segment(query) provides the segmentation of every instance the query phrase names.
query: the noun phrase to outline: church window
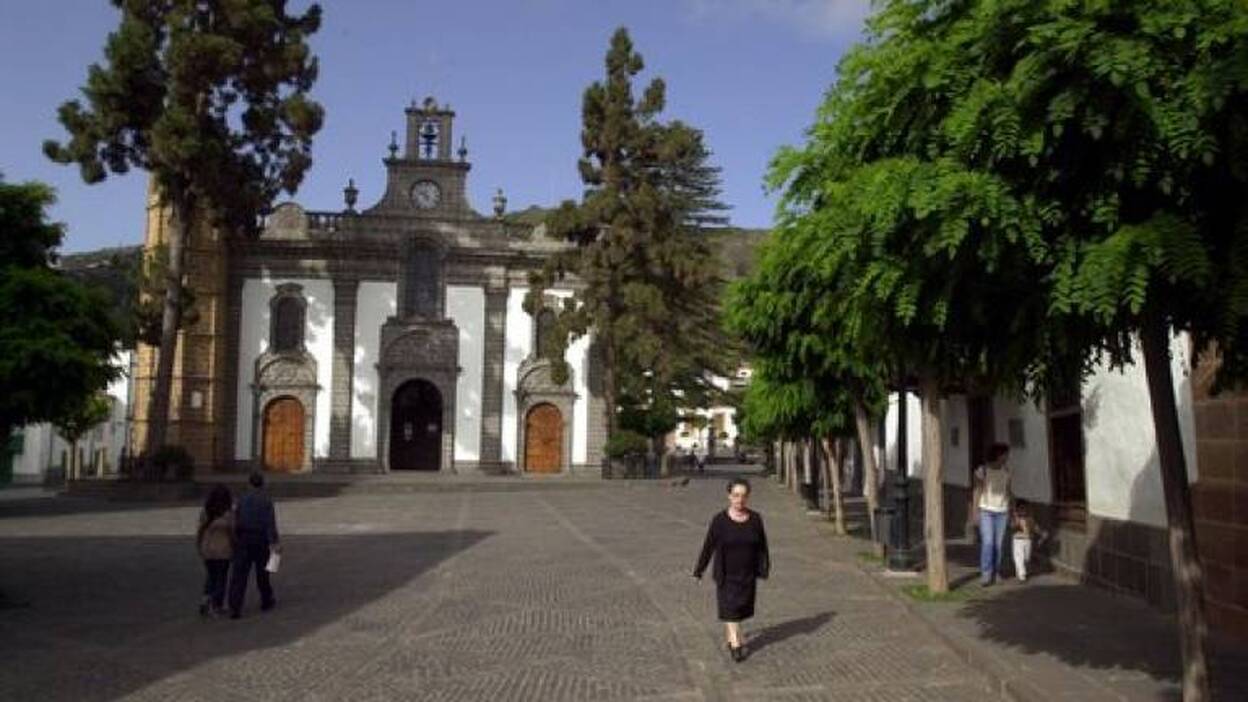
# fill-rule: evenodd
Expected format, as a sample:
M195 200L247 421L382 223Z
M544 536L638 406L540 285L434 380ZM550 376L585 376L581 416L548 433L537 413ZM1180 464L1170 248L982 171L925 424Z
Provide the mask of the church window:
M432 247L418 245L413 247L409 255L406 270L404 305L406 316L417 315L431 318L439 316L438 304L441 281L437 253Z
M272 329L272 345L274 350L279 352L301 350L304 343L304 304L301 299L292 295L283 295L276 300L273 307L274 322Z
M535 354L541 356L546 352L556 320L556 316L554 311L548 308L544 308L538 312L535 322L536 331L535 338Z

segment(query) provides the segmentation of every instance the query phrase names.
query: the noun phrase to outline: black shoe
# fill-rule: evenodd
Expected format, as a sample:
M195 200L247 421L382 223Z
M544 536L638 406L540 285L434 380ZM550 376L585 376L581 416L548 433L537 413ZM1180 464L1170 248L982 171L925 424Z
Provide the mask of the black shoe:
M240 619L241 615L239 611L231 611L229 616L231 620L235 620Z
M209 613L209 607L208 603L201 603L199 606L199 615L202 617L207 617Z
M272 600L268 602L261 604L261 611L268 611L274 608L276 604L276 600Z
M740 662L744 659L742 647L734 647L729 644L729 648L730 656L734 662Z

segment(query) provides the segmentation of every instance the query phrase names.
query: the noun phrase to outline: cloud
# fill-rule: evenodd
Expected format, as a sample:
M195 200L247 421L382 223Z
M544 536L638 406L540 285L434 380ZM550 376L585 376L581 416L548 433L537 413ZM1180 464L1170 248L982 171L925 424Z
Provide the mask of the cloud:
M855 39L861 35L865 19L871 11L871 0L683 0L691 20L700 24L711 22L751 22L760 20L785 26L805 36L823 39Z

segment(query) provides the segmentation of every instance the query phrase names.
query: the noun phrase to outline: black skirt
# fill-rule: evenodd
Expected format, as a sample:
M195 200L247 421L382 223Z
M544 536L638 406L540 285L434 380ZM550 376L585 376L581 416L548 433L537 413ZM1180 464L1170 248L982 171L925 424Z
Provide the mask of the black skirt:
M730 622L738 622L754 617L756 586L756 578L752 577L745 578L727 578L717 585L717 595L718 615L719 621Z

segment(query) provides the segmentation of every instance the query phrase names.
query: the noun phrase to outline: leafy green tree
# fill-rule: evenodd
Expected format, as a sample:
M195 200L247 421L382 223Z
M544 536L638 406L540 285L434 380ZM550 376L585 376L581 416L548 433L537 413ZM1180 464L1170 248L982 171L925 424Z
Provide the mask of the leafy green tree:
M755 358L754 373L745 394L743 430L748 440L760 442L767 441L802 442L813 440L823 453L823 481L830 489L829 516L838 534L846 534L841 476L843 461L847 454L842 442L854 434L853 402L843 388L817 382L809 378L791 379L785 374L776 375L768 358Z
M624 28L614 33L607 56L605 81L593 83L584 93L580 175L587 188L581 202L566 201L547 219L548 235L575 244L534 275L526 309L533 314L543 305L543 291L569 274L576 278L576 293L561 305L548 348L540 351L553 361L557 381L567 377L562 353L570 339L593 333L601 351L607 432L615 432L624 400L632 412L658 413L671 420L671 408L707 406L719 395L711 376L726 376L738 359L717 323L721 265L698 228L723 221L718 195L718 170L707 162L709 155L700 131L680 122L658 121L666 100L663 80L652 80L639 99L634 99L632 81L644 66Z
M320 26L321 7L313 3L302 15L288 15L285 0L112 0L121 13L119 27L106 38L104 64L92 64L82 91L86 104L74 99L62 105L57 116L71 137L66 143L46 141L43 149L55 162L77 164L85 181L91 184L138 167L150 172L162 206L172 213L157 377L152 389L147 454L165 443L174 357L183 306L184 252L191 232L198 226L215 226L230 234L254 233L259 217L282 189L293 194L311 163L311 140L324 119L321 107L307 96L318 71L307 40Z
M79 478L82 467L78 455L78 442L93 428L109 419L112 406L110 399L106 393L98 392L83 398L79 405L71 411L54 421L54 426L58 434L70 444L70 457L65 478L69 480Z
M1043 387L1046 376L1063 371L1053 359L1072 359L1081 370L1102 353L1117 364L1130 360L1138 337L1152 401L1179 604L1185 699L1208 698L1201 574L1192 533L1190 502L1169 361L1170 329L1190 332L1198 350L1218 349L1220 386L1245 378L1248 358L1243 320L1248 309L1248 242L1244 203L1248 91L1248 13L1234 0L916 2L882 1L870 25L870 40L847 56L806 149L782 154L775 175L795 191L789 204L859 221L846 229L861 234L857 272L873 298L896 303L895 321L934 319L953 334L932 344L928 355L900 354L925 383L925 398L959 375L984 378L979 387ZM874 328L893 340L924 323ZM1013 327L995 311L1003 308L1017 312ZM865 205L852 212L854 198L836 188L849 187ZM1012 340L975 339L975 329Z
M121 338L110 314L108 300L99 292L82 285L52 267L56 259L55 249L63 238L63 226L46 221L46 209L54 200L53 190L41 183L9 184L0 179L0 446L6 446L13 430L25 424L58 420L75 412L87 398L104 387L121 372L110 362Z
M888 372L883 353L861 353L861 349L842 344L846 332L836 327L845 320L841 310L845 298L828 294L829 290L818 271L822 259L811 255L818 250L820 231L806 226L803 220L778 229L769 243L764 247L755 273L732 286L726 317L729 329L744 339L754 356L763 361L771 376L791 383L810 379L824 394L831 394L838 409L847 407L864 459L864 490L870 515L878 506L878 473L873 450L872 422L883 413ZM844 418L844 412L836 415L838 421ZM874 520L869 520L874 534Z

